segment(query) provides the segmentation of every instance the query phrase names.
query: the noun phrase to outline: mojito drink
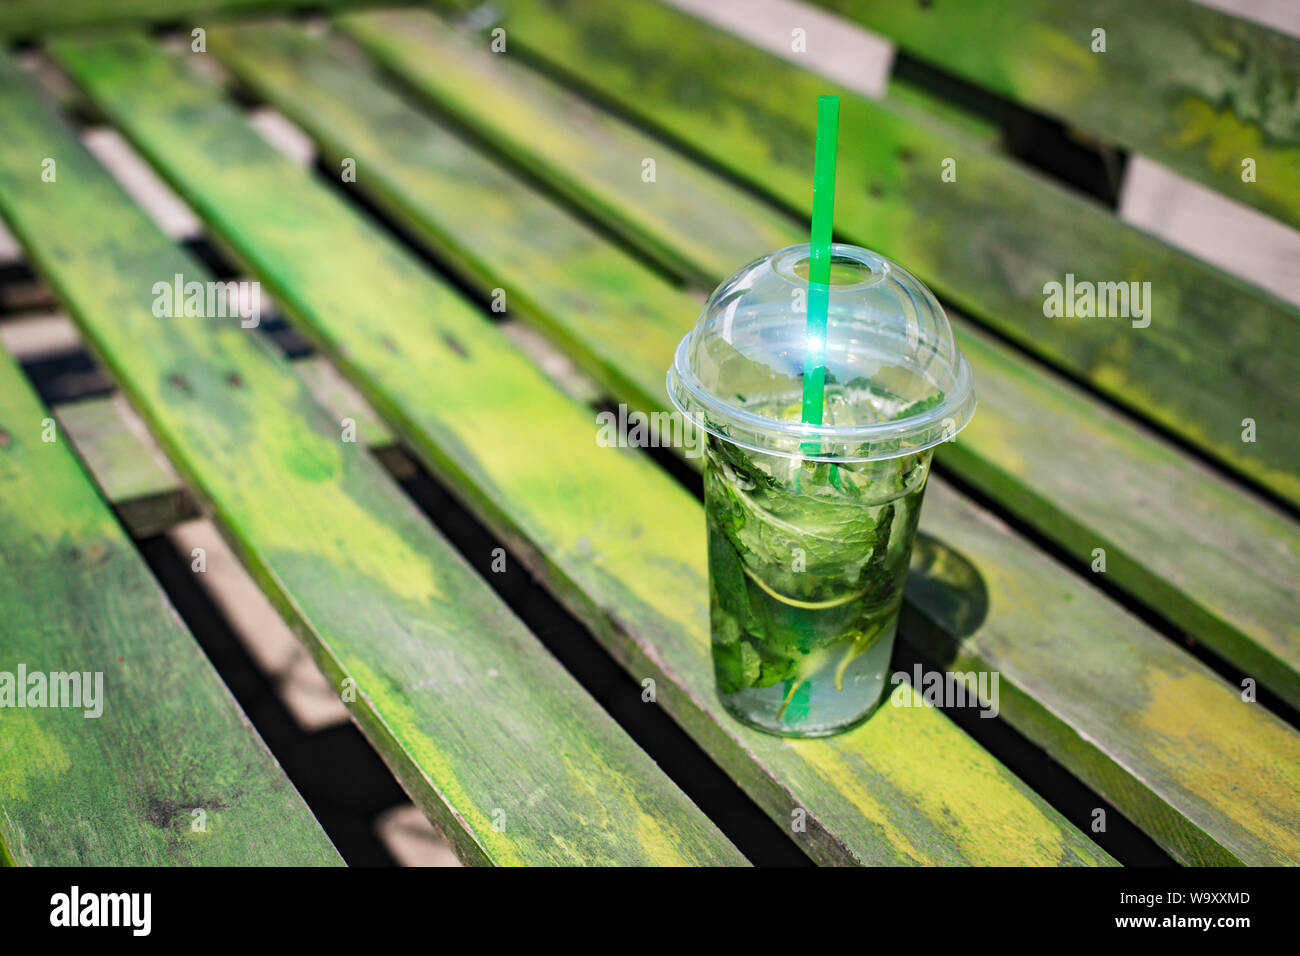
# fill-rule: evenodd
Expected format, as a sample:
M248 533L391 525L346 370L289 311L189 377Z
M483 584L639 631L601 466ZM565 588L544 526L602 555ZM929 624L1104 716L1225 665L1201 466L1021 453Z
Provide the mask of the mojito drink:
M706 435L704 468L712 656L719 697L730 715L754 727L783 736L814 737L845 731L868 717L887 692L890 659L922 498L934 448L955 437L975 413L972 373L939 303L915 276L869 250L837 243L832 248L829 284L815 289L825 297L825 329L807 323L809 245L790 247L752 261L717 288L675 353L665 384L673 406ZM808 417L808 381L817 382L820 415ZM820 356L815 377L809 380L807 355Z
M790 736L820 736L843 730L868 716L884 695L903 588L931 455L929 450L887 460L838 463L808 461L747 450L710 434L706 447L705 485L713 659L718 690L724 706L737 718L761 729ZM797 403L778 401L754 403L753 410L768 418L797 412Z

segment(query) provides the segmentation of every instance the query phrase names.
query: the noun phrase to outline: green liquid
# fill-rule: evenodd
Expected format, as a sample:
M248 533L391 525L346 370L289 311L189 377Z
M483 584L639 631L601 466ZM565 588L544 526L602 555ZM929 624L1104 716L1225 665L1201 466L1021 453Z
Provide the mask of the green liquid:
M708 536L713 657L720 698L732 715L762 730L788 736L823 736L847 729L867 717L884 695L900 604L930 458L929 450L886 461L839 464L806 462L748 451L710 435L706 446L705 495ZM768 415L785 408L769 402L754 409Z

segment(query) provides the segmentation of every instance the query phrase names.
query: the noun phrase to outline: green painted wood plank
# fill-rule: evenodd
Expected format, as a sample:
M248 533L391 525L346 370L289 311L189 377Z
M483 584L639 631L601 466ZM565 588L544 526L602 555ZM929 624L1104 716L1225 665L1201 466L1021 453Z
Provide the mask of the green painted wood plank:
M354 425L357 440L374 449L393 445L397 440L392 431L382 419L364 400L350 383L322 356L312 355L305 358L293 360L292 365L317 403L332 413L341 429Z
M979 382L980 416L944 454L944 464L1016 513L1090 567L1103 550L1107 578L1166 615L1175 625L1296 707L1300 703L1300 529L1295 520L1271 504L1244 492L1160 437L1092 399L1087 393L1053 374L1027 364L986 333L964 323L957 336Z
M656 2L629 0L616 6L552 0L508 0L506 26L512 47L550 64L627 112L706 156L734 176L798 209L809 210L816 96L831 91L842 97L836 221L839 235L896 259L961 308L1193 444L1250 480L1300 504L1300 410L1290 392L1300 373L1300 311L1115 219L1109 212L1003 157L946 136ZM1137 328L1124 318L1050 318L1044 315L1044 285L1071 275L1088 282L1151 282L1150 327ZM942 163L950 157L956 164L956 182L941 181ZM1243 419L1254 419L1258 441L1243 443Z
M314 354L302 358L292 359L291 364L317 404L329 411L341 429L354 427L356 440L365 444L389 473L399 481L415 474L416 467L402 447L397 437L383 420L355 389L325 357Z
M895 75L890 78L883 100L891 112L920 122L938 126L955 136L964 137L989 150L1000 150L1002 146L1002 131L998 122L989 116L948 99L926 87Z
M412 177L422 175L418 194L428 197L429 214L409 223L454 260L460 270L491 289L504 287L510 311L546 322L547 332L559 338L610 394L649 393L665 403L664 374L682 332L682 319L696 315L703 299L665 283L660 273L557 209L519 181L486 165L478 152L437 128L398 97L381 91L366 97L365 109L380 111L372 123L352 123L322 143L336 169L344 156L358 160L357 181L399 216L407 206L401 197L412 192ZM265 92L286 90L302 81L302 71L324 86L314 105L284 101L293 119L320 134L324 128L311 120L312 107L347 97L351 74L336 61L311 61L317 45L281 23L279 31L214 29L209 45L244 81ZM779 233L765 234L762 222L751 232L744 217L730 217L736 228L722 240L725 251L741 257L718 261L745 262L763 253L752 237L776 247L787 244ZM397 135L418 154L404 156L383 144L383 137ZM668 195L672 187L665 182L645 186L657 197ZM629 181L641 185L638 159L627 166ZM612 321L632 306L636 321ZM684 228L693 233L705 227L692 217ZM403 134L412 128L432 134L424 139ZM628 364L627 354L646 356L650 361ZM676 259L686 259L694 248L677 250ZM512 120L522 119L527 110L514 110ZM701 192L695 206L708 208ZM639 155L639 143L624 156ZM667 236L666 218L658 230ZM562 322L544 320L560 314Z
M4 622L0 637L0 829L0 858L22 865L336 865L342 862L313 816L215 672L71 452L65 435L56 426L53 441L43 441L49 415L9 355L0 349L0 601ZM13 684L20 666L29 674L74 673L88 677L87 691L101 683L89 718L84 697L81 707L18 706Z
M938 125L955 134L967 137L993 148L1000 147L1001 130L997 122L986 115L945 98L905 77L890 76L883 98L895 109L922 122ZM479 29L494 27L503 12L500 8L468 0L436 0L435 5L444 16L451 17L458 24L472 23ZM788 8L797 15L798 4L791 4ZM791 27L799 25L797 19L791 22Z
M555 183L575 201L599 215L621 206L624 193L637 188L652 198L636 217L604 217L639 246L643 253L673 271L712 289L712 276L785 245L789 220L739 187L718 187L717 180L680 152L625 124L607 122L604 112L557 89L539 89L535 99L522 102L492 95L490 86L482 91L492 98L480 108L494 113L495 139L511 157L526 167L554 165L582 170L582 175ZM496 63L468 55L470 48L484 49L480 40L454 29L423 10L382 11L375 19L343 19L344 28L363 34L415 32L408 40L437 55L448 55L466 67L445 79L454 92L446 101L450 112L461 119L475 95L476 73L494 75ZM563 115L563 132L541 136L533 120L538 113ZM710 221L706 211L725 211L723 219ZM710 241L683 239L683 235L709 235ZM488 54L497 62L511 59Z
M227 17L298 8L337 8L363 5L374 0L242 0L58 0L57 4L43 0L3 0L0 4L0 36L31 36L52 31L128 22L181 22L207 26L196 19L217 16Z
M1152 157L1238 201L1300 227L1300 112L1295 99L1300 80L1300 40L1189 0L1098 0L1085 4L1063 0L964 0L960 3L903 4L881 0L813 0L817 3L888 37L909 52L938 67L1030 107L1042 110L1101 138ZM1242 180L1242 159L1255 159L1258 174L1254 183ZM1093 53L1093 30L1105 29L1106 52Z
M123 396L116 394L59 404L54 413L99 489L133 538L149 537L201 514L194 497L168 462ZM290 363L318 405L330 411L342 429L349 419L354 423L357 439L383 460L390 471L396 470L386 458L398 441L390 428L325 358L314 355Z
M195 500L149 438L145 429L119 394L61 404L56 411L57 419L67 431L79 456L131 536L138 538L148 537L199 514Z
M1300 579L1300 527L1281 511L1244 494L1163 441L959 319L958 328L977 374L981 408L978 421L943 461L1087 563L1104 547L1110 577L1292 702L1300 706L1300 628L1295 595ZM282 26L213 33L213 50L249 83L310 131L328 154L354 156L367 172L357 183L416 235L487 288L501 287L529 318L564 343L619 397L657 409L666 406L661 373L696 311L695 303L508 175L367 76L366 67ZM479 131L491 147L510 153L531 149L530 170L572 197L583 190L557 184L589 176L584 167L565 165L545 144L565 137L567 154L584 155L585 127L618 124L608 113L571 129L567 102L555 87L500 56L450 40L426 14L409 13L348 17L349 29L384 57L388 65ZM664 224L660 241L681 238L729 249L728 236L745 233L745 222L725 202L715 206L700 192L696 220ZM590 214L635 219L659 203L635 181ZM611 156L617 137L601 137L607 166L629 165L652 145L639 143ZM513 119L530 116L528 139L513 134ZM799 226L788 220L782 245L801 239ZM722 223L717 233L700 230L699 221ZM1099 461L1106 463L1106 480L1095 480ZM721 268L709 278L714 285L727 275Z
M655 679L658 701L817 861L837 863L1107 863L1111 860L937 710L889 707L853 733L823 740L784 740L751 731L726 718L714 694L709 648L703 515L695 499L637 452L598 447L593 414L560 392L481 312L451 294L421 264L326 187L273 151L213 89L140 39L109 44L56 46L57 57L200 213L259 273L291 317L329 351L343 370L422 457L565 602L638 680ZM384 309L374 308L374 289L383 289Z
M932 479L920 525L921 536L908 585L902 630L908 639L955 672L990 671L1000 674L1000 706L1004 717L1138 824L1173 857L1189 865L1294 865L1300 862L1300 735L1184 652L1021 539L999 521Z
M438 93L437 103L458 121L477 123L478 115L491 114L491 142L523 167L543 175L551 168L572 169L574 176L548 179L564 194L629 238L644 254L674 272L709 289L716 285L715 274L728 274L739 265L789 243L790 220L737 186L722 185L699 165L662 142L626 124L610 120L608 114L555 85L533 87L525 97L501 95L502 76L521 69L510 58L487 52L479 38L454 29L425 10L390 10L366 16L340 18L339 24L390 62L417 57L446 57L453 70L421 70L421 87ZM636 215L624 215L628 190L639 190L648 201L638 204ZM245 81L257 82L254 73L244 70ZM539 129L538 118L555 118Z
M54 411L101 492L133 538L150 537L200 514L195 498L179 478L122 395L110 395L61 404ZM365 444L394 476L404 477L413 467L398 446L398 441L391 429L327 360L315 354L290 362L316 403L331 413L342 430L351 420L358 442Z
M12 62L0 57L0 211L179 468L200 492L256 579L308 646L356 720L406 788L467 861L496 863L742 863L740 854L560 666L393 483L360 443L341 442L337 421L313 401L286 361L233 319L154 317L154 284L180 274L201 282L211 279L199 262L160 233L48 110ZM44 156L58 157L58 183L40 185L38 171ZM443 293L422 302L430 311L458 301ZM297 222L291 203L273 221L281 227Z
M925 649L944 660L962 647L967 662L1001 671L1017 698L1004 710L1010 719L1152 831L1176 856L1189 862L1275 862L1300 857L1300 833L1272 822L1267 807L1300 806L1300 738L1266 713L1255 715L1208 671L976 508L932 478L931 503L922 522L931 535L922 562L929 572L912 591L911 607L930 636ZM597 339L617 324L639 329L642 314L618 299L618 289L644 287L640 263L605 252L601 286L573 266L571 255L597 259L602 241L567 214L425 119L356 65L299 31L282 25L214 33L213 50L281 110L301 123L328 155L346 149L369 174L357 181L434 248L482 263L483 275L470 275L482 288L503 287L512 298L530 289L535 321L566 339ZM993 395L995 424L1010 390L1037 431L1051 431L1076 418L1095 431L1095 411L1075 406L1030 374L1041 393L1016 391L1021 367L981 337L976 373L1004 386ZM1145 685L1162 685L1175 679L1196 688L1196 705L1209 723L1233 728L1233 740L1197 728L1205 743L1174 758L1165 741L1184 732L1174 713L1144 714L1149 723L1126 720L1149 705ZM658 410L667 405L658 387L669 346L613 350L596 343L584 351L611 354L628 369L624 381L650 380L652 386L615 395L637 407ZM1081 648L1124 669L1114 674L1060 675L1061 662L1079 657ZM652 299L683 334L694 318L693 300L676 292L676 300ZM1242 798L1219 785L1232 774L1269 781L1263 801ZM584 327L570 318L579 297L602 322ZM1143 453L1119 478L1142 479L1154 456ZM450 59L428 50L425 57L445 75ZM1032 450L1040 441L1036 431L1012 436ZM1179 471L1156 476L1165 488L1178 488ZM972 622L973 604L987 603L987 619ZM1240 572L1248 589L1258 575L1251 564ZM1036 420L1031 409L1045 401L1052 415ZM1281 587L1276 600L1294 604L1292 589Z

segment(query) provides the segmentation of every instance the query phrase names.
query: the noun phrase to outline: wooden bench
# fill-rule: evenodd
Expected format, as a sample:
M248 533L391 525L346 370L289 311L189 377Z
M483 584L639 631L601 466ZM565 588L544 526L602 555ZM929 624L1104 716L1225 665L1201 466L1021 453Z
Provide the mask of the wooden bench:
M236 92L142 31L60 34L46 7L0 17L0 34L33 35L76 86L72 101L52 106L11 58L0 61L0 212L184 478L132 480L91 444L133 446L106 402L81 415L82 455L129 528L145 501L198 502L214 516L400 782L469 863L742 863L744 858L562 668L405 497L365 447L397 438L510 548L699 744L812 859L821 863L1115 863L1087 834L1096 815L1067 818L938 709L887 706L852 734L797 743L749 731L725 716L712 691L702 510L688 489L646 455L596 445L593 408L552 381L480 304L428 267L420 252L438 259L483 301L499 295L591 375L603 397L646 411L666 410L662 373L708 288L748 258L804 239L812 142L808 104L834 84L657 2L504 4L509 54L490 53L485 36L421 9L343 12L323 31L291 21L193 19L189 11L222 7L141 1L129 14L205 26L207 51L243 88ZM943 667L1001 674L1001 717L1183 863L1300 863L1300 636L1294 614L1300 571L1295 409L1284 397L1297 369L1295 309L1147 236L998 151L993 142L918 115L918 99L872 101L840 89L844 102L838 230L907 264L971 317L953 316L976 376L980 408L970 428L938 454L904 612L903 639ZM59 110L95 111L130 140L384 421L357 444L341 439L340 409L306 366L287 361L236 321L154 318L148 293L160 278L208 279L206 268L160 232L80 145ZM76 842L86 804L48 789L0 791L0 840L20 862L157 862ZM1149 328L1044 317L1041 283L1070 271L1096 279L1149 278L1157 295ZM26 492L0 502L4 520L50 535L32 516L61 513L32 442L43 414L30 394L0 427L26 437L5 476ZM300 800L296 817L264 824L264 845L241 861L237 827L212 832L214 862L292 862L334 854ZM45 726L21 727L0 750L0 779L55 776L68 715L44 710ZM290 162L251 127L233 93L276 107L316 142L321 172ZM46 611L87 659L140 638L84 628L72 602ZM266 765L246 772L272 793L296 796L246 724L218 742ZM140 807L103 777L98 830L130 832ZM109 747L136 754L135 699L121 692L122 722L94 725ZM96 575L60 588L120 606L123 591ZM38 646L35 620L0 641L3 662ZM58 576L57 554L22 551L28 574ZM1231 674L1256 680L1279 713L1244 699ZM34 847L22 841L50 804L62 815ZM352 189L403 230L400 237L339 192ZM68 4L66 23L96 21L97 4ZM1254 417L1264 441L1241 443L1241 418ZM355 163L356 182L328 183L345 159ZM1219 659L1199 659L1179 643L1185 634ZM45 157L57 159L57 183L39 182ZM943 159L956 159L957 182L939 179ZM656 160L657 182L641 181L644 158ZM182 626L168 639L194 652ZM158 787L179 786L159 763ZM1106 574L1090 580L1098 548Z

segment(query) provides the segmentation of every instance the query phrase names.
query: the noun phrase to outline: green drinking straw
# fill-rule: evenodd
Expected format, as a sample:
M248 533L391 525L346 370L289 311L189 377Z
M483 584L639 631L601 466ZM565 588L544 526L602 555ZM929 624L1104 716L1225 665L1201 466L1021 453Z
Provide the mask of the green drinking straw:
M823 423L826 343L828 319L832 232L839 110L839 96L821 94L818 99L808 286L804 373L801 417L804 423L819 425ZM787 678L785 695L776 716L777 721L782 720L798 689L806 682L802 679ZM820 441L808 440L800 444L805 457L820 453ZM805 618L798 626L798 632L806 639L809 635L809 624ZM838 487L836 466L832 465L829 471L831 483ZM801 473L796 472L793 484L797 490L801 484Z
M804 374L803 379L802 418L803 423L819 425L823 422L826 340L828 324L829 291L839 109L839 96L821 95L818 99L811 229ZM818 442L804 442L804 454L815 454L819 449Z

